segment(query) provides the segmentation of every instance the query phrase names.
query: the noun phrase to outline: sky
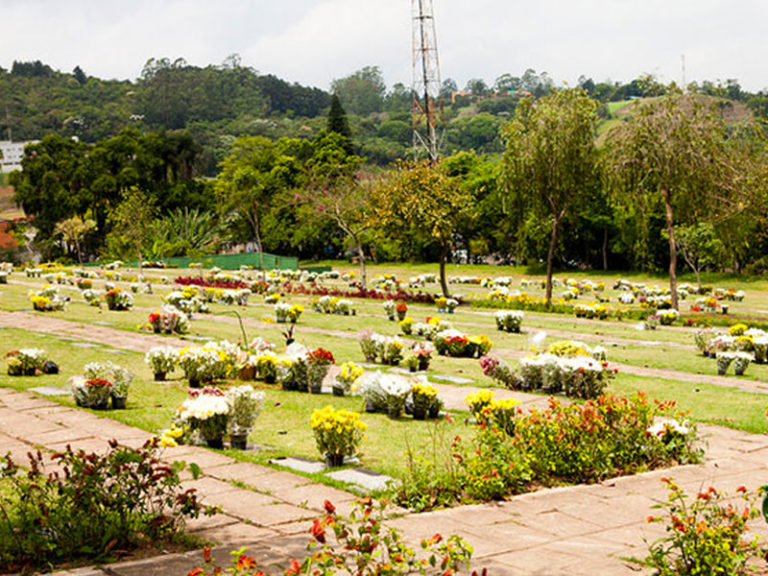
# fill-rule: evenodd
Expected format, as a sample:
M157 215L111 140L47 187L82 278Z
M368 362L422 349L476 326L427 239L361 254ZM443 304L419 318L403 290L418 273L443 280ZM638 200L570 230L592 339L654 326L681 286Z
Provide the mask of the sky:
M183 58L191 65L221 64L229 55L239 54L243 65L298 83L328 90L334 78L342 78L366 66L379 66L388 86L398 82L411 85L411 4L410 0L5 0L0 0L0 67L9 69L14 61L39 60L65 73L79 65L87 74L103 78L136 79L149 58ZM548 73L557 85L576 85L580 75L600 81L627 82L648 72L664 83L736 79L749 92L768 88L768 67L763 63L768 51L768 6L764 0L445 0L433 0L441 77L454 79L461 88L472 78L480 78L490 85L505 72L520 77L527 68Z

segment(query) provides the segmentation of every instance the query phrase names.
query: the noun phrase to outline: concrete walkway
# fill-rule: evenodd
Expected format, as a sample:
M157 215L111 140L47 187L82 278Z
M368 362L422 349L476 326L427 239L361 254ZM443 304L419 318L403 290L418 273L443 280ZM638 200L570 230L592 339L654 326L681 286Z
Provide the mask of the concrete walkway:
M768 480L768 438L710 426L702 428L709 444L706 463L611 480L595 485L549 489L514 497L502 502L460 507L423 514L403 514L388 521L413 543L436 532L461 534L475 549L473 568L487 567L491 575L620 575L644 572L625 558L645 556L647 548L643 540L651 541L664 533L660 525L645 523L653 504L667 497L660 477L671 476L691 493L710 485L732 493L741 484L753 490ZM324 499L332 501L343 514L350 509L355 496L297 475L231 459L203 448L184 446L165 450L164 459L198 463L204 472L198 480L187 479L185 486L197 488L207 503L222 506L223 514L190 522L190 530L223 544L213 552L220 562L228 562L228 551L246 545L263 568L284 566L288 558L303 556L311 519L321 514ZM68 444L88 450L104 450L107 439L115 438L123 445L138 446L149 437L148 433L83 410L67 407L33 394L0 388L0 449L23 463L26 452L33 449L60 450ZM201 560L199 553L165 555L98 568L79 569L60 573L96 576L184 575ZM754 524L756 531L767 532L761 521Z

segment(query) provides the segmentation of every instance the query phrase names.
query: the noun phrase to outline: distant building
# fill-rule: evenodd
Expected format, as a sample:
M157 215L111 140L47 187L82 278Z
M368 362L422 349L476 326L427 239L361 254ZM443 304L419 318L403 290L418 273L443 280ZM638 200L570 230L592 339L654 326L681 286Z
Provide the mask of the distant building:
M0 152L2 152L2 156L0 158L0 172L7 173L16 170L21 170L21 163L24 153L24 149L27 144L38 142L36 141L18 142L4 141L0 141Z

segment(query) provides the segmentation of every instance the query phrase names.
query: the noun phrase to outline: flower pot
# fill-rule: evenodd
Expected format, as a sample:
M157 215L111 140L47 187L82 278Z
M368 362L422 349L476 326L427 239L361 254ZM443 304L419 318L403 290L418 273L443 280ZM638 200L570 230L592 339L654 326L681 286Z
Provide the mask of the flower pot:
M332 392L334 396L344 397L345 391L343 387L334 385L332 388Z
M415 420L425 420L428 412L424 407L414 405L412 411L412 415Z
M387 414L389 418L393 419L397 419L401 416L403 408L402 404L397 403L397 404L390 402L387 406Z
M743 376L746 369L746 367L734 366L734 374L737 376Z
M406 316L406 312L401 312L403 313L397 312L398 321L402 321L404 320Z
M36 372L36 368L32 367L28 367L23 370L23 375L26 376L34 376Z
M110 398L106 397L95 402L92 402L88 407L95 410L107 410L109 407Z
M269 374L265 376L265 383L270 384L274 384L276 381L276 376L273 374Z
M218 437L216 438L212 438L206 439L206 443L209 448L219 449L223 449L223 439L222 437Z
M377 411L376 406L371 400L367 400L365 406L365 411L368 413L376 413Z
M429 366L430 360L428 360L420 358L419 361L418 370L420 371L424 371L428 370Z
M154 381L159 381L157 382L165 381L166 377L166 373L164 372L155 372L154 375Z
M322 380L318 381L316 381L311 383L309 387L309 392L313 394L321 394L322 390Z
M344 454L325 454L325 462L327 467L339 467L343 465L344 459Z
M200 380L196 378L190 378L189 381L189 387L192 388L199 388L200 386Z
M230 447L233 449L246 450L247 448L248 434L230 434Z
M238 372L238 378L245 381L250 380L254 380L256 375L256 366L245 366L240 368Z
M111 396L112 409L126 409L127 397L123 396L120 397L116 396Z
M297 385L294 381L289 380L285 380L281 382L281 387L283 391L294 391L298 390L298 386Z

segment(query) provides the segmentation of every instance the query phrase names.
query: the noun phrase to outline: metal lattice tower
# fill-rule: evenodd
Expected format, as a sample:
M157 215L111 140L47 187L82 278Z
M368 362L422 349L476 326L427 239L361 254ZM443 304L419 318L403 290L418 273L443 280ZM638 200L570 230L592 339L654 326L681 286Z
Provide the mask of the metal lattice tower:
M412 8L412 65L413 75L412 94L413 100L412 109L414 154L418 157L422 153L426 152L432 161L438 159L443 126L443 108L440 96L441 84L432 0L411 0Z

